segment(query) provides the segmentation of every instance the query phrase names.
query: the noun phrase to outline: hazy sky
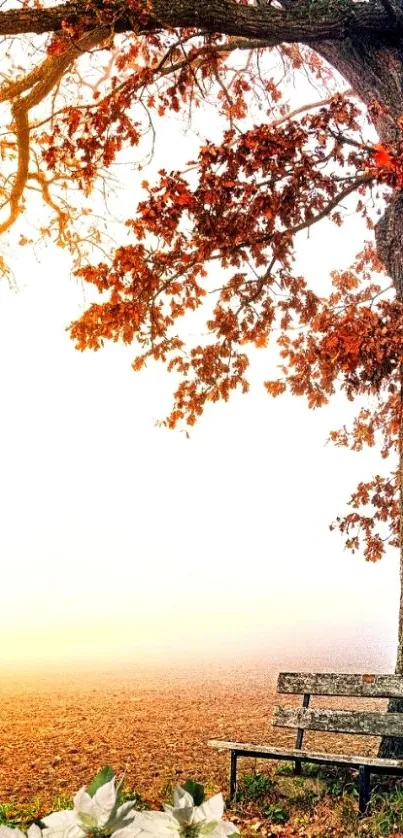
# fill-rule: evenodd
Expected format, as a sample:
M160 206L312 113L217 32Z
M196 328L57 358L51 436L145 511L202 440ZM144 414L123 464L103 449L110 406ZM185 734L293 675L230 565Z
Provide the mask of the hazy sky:
M372 566L344 551L340 537L327 529L360 479L370 476L379 464L374 452L354 455L325 444L329 429L340 427L353 412L342 396L320 411L309 412L304 401L287 397L271 401L259 383L274 373L270 349L255 353L252 394L233 397L228 405L211 405L188 440L183 433L158 429L154 422L168 412L173 381L156 366L134 375L129 362L136 351L113 345L96 354L78 354L64 329L85 305L82 288L70 277L66 255L50 247L36 261L28 250L21 250L13 265L19 290L15 294L4 284L0 288L1 411L0 542L1 567L0 618L2 664L41 666L49 662L82 661L189 659L272 654L283 637L294 655L307 644L311 650L339 647L347 656L374 641L391 665L397 620L398 578L397 553ZM298 270L320 283L334 267L347 266L362 242L362 229L353 217L341 231L326 223L300 240ZM188 138L180 137L170 159L189 159Z

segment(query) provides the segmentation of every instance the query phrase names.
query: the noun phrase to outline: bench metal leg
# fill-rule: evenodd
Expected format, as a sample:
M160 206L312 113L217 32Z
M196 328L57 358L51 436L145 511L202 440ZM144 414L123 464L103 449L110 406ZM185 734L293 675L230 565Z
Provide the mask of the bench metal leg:
M231 751L230 758L230 801L235 800L236 796L237 786L237 756L238 756L236 751Z
M360 766L359 773L359 811L360 815L366 814L370 795L370 768L367 766Z
M297 759L295 761L294 773L295 775L300 776L302 773L302 765L301 760Z

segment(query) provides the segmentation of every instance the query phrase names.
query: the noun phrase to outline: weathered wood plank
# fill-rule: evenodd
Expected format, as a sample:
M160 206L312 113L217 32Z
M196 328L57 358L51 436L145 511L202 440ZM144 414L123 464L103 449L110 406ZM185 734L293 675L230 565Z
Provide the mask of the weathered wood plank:
M340 754L273 747L268 744L260 744L222 740L209 740L207 744L211 747L218 750L235 750L239 756L256 755L263 758L294 760L299 759L303 761L355 766L367 765L375 770L389 769L398 771L403 773L403 760L389 759L384 759L376 757L367 757L354 754Z
M403 677L395 675L353 674L303 673L283 673L279 674L276 690L280 693L321 695L375 697L384 698L403 697Z
M297 749L301 749L303 744L304 729L299 728L297 731L295 746ZM310 694L304 694L303 697L302 708L308 708L310 701Z
M316 730L321 731L380 736L403 736L403 714L397 713L384 713L319 709L294 708L278 706L274 708L273 721L274 726Z

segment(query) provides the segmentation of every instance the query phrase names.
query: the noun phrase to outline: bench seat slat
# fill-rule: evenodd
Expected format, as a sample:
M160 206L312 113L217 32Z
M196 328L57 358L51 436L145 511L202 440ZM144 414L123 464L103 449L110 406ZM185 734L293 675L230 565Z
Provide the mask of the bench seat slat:
M403 736L403 714L397 713L386 713L316 709L294 708L278 706L274 708L273 721L274 726L353 734L358 734L380 736Z
M386 698L403 697L403 677L396 675L354 674L304 673L289 673L283 672L279 674L277 685L277 692L285 694L301 694L308 693L312 695L341 696L352 696Z
M245 743L222 740L209 740L207 745L218 750L232 750L237 752L239 756L246 755L260 757L270 757L274 759L298 760L311 762L328 763L342 765L348 765L353 767L368 766L375 770L390 769L403 772L403 760L370 757L322 752L297 749L278 748L265 744Z

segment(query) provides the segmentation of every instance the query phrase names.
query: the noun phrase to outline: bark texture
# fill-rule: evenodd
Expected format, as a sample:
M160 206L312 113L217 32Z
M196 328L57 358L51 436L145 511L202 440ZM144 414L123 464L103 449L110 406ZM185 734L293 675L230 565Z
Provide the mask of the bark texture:
M357 3L349 0L296 0L289 8L279 9L270 4L254 6L241 5L233 0L153 0L151 4L144 3L144 10L137 12L120 0L106 4L108 17L114 19L114 31L150 31L165 28L169 26L177 28L190 27L201 28L208 31L254 38L260 38L274 44L303 42L313 44L326 40L343 42L352 35L358 39L375 34L379 37L398 43L400 34L396 22L381 2L365 2ZM87 21L88 28L97 25L104 6L102 0L95 0L86 4L75 0L71 2L43 9L21 8L0 12L0 35L13 35L25 33L38 34L60 30L64 21Z

